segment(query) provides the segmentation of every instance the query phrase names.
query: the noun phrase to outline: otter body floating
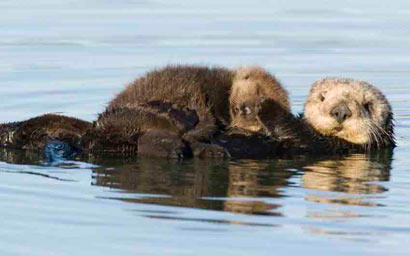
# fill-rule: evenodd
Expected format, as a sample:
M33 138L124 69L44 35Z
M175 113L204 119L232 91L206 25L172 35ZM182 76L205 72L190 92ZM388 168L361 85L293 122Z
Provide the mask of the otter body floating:
M306 103L303 117L296 117L291 114L287 94L276 79L261 68L243 68L236 70L190 66L170 66L149 72L144 76L136 80L110 102L106 110L92 123L68 117L50 114L15 123L0 125L0 146L33 150L41 150L45 148L62 156L70 155L78 151L120 154L136 154L174 158L188 158L193 157L216 158L230 157L253 158L272 157L285 154L325 154L363 152L394 147L393 118L390 104L378 89L368 83L347 79L326 79L318 81L313 85ZM71 152L63 152L66 147Z

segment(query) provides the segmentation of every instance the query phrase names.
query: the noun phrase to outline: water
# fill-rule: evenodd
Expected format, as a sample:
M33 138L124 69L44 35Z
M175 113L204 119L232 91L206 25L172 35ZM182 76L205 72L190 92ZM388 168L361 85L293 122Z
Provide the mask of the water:
M410 2L402 0L375 3L371 1L251 1L121 0L117 1L71 0L47 0L27 1L1 1L0 32L0 122L23 120L43 113L58 112L92 121L115 93L145 71L171 63L190 63L236 67L241 64L259 64L278 76L289 92L294 113L300 112L311 83L320 78L328 76L352 77L368 81L380 88L392 104L396 121L397 147L392 154L289 160L215 162L194 160L180 163L158 159L94 157L49 165L42 162L38 155L0 150L0 255L219 255L223 254L248 255L409 255L410 231L409 191L410 187L410 99Z

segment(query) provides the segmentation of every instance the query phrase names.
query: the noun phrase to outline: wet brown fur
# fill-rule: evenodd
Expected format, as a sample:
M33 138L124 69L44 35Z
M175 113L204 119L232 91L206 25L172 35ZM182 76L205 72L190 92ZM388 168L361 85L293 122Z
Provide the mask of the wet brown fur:
M38 144L37 148L44 146L46 142L41 138L56 137L63 140L74 132L80 138L85 152L103 152L125 154L143 154L170 157L189 157L193 156L206 157L223 157L228 155L225 149L211 142L213 135L222 131L230 124L229 105L228 99L232 81L233 72L223 68L210 68L206 67L177 65L149 72L144 76L137 79L111 101L106 109L93 124L78 131L73 127L73 132L71 133L69 128L59 133L59 126L65 126L66 120L49 120L44 117L40 118L43 122L35 122L31 119L20 123L3 125L1 132L4 136L5 146L12 145L17 148L31 148L27 144ZM14 125L18 128L22 126L32 126L40 131L38 136L18 136L18 142L9 143L12 140L5 138L15 131Z
M259 121L257 113L258 111L257 107L263 99L267 99L275 101L285 110L290 111L290 105L287 93L276 78L261 68L257 67L243 67L236 70L232 85L231 93L229 99L231 119L232 117L231 127L239 128L256 132L264 132L264 128Z
M185 145L180 138L181 132L166 115L161 115L148 111L140 106L132 109L128 108L121 108L108 110L101 114L97 121L94 121L93 128L87 131L83 138L84 144L87 151L92 152L105 152L110 153L133 154L139 153L151 155L151 153L159 156L172 157L177 157L184 152ZM146 149L149 144L153 149ZM161 133L159 130L166 131L166 133ZM157 139L153 140L156 137L152 135L157 134ZM142 145L141 142L146 142L146 145Z
M232 71L222 68L212 68L197 66L167 66L165 68L149 72L144 76L137 79L122 92L115 97L110 103L107 109L112 110L123 108L128 108L132 109L137 108L154 101L163 102L174 104L176 109L182 110L187 109L195 110L199 120L198 124L195 127L195 136L198 138L202 136L206 139L220 126L226 126L230 124L229 108L228 103L229 92L232 84Z
M228 99L232 82L233 72L223 68L212 68L197 66L180 66L176 65L149 72L144 76L137 79L111 101L105 112L101 114L95 124L95 132L101 134L107 134L106 122L110 124L110 131L114 130L116 134L124 134L127 142L127 134L132 134L137 139L145 134L146 138L162 137L164 139L157 139L158 143L149 143L149 139L143 139L138 143L139 153L164 152L159 155L165 155L171 144L176 145L177 150L172 150L167 155L172 156L184 154L193 156L220 157L226 155L225 149L211 143L211 139L214 134L221 131L230 124L229 105ZM128 118L134 120L132 124L124 126L124 122L129 122ZM166 145L162 145L159 141L164 141ZM118 116L118 111L125 114ZM95 148L92 144L89 148Z
M81 148L83 147L82 142L82 137L87 130L92 127L91 123L74 118L55 114L48 114L30 119L25 121L5 124L0 124L0 145L7 148L26 149L28 150L41 151L49 141L56 139L68 142L74 147Z
M305 118L297 118L290 113L285 90L278 90L283 93L278 98L274 97L274 91L256 93L256 100L252 104L259 124L263 129L257 132L232 125L229 110L229 96L235 72L226 69L189 66L169 66L162 69L153 71L138 79L112 100L107 108L93 124L73 118L50 114L15 123L0 125L0 144L5 147L41 150L52 139L65 141L76 147L82 148L87 152L106 152L118 154L142 154L173 158L198 157L220 157L230 156L244 158L257 158L288 154L314 153L321 154L363 152L375 149L394 146L392 115L390 111L386 120L388 128L384 140L375 145L364 145L352 143L334 136L321 135ZM282 89L274 78L261 69L250 69L255 76L237 76L254 85L264 84L259 88L270 88L268 84L273 84L276 89ZM231 99L236 105L240 101L234 100L235 94Z

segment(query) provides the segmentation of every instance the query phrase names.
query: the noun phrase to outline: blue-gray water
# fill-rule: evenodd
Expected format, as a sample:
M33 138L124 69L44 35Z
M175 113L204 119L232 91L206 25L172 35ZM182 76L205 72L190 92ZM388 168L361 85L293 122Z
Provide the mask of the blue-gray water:
M111 98L133 79L148 70L171 63L192 63L233 67L248 64L258 64L276 74L290 93L293 111L300 112L312 81L328 76L352 77L368 81L380 88L392 103L396 121L397 146L392 156L380 155L371 156L355 155L344 158L228 162L190 161L179 163L156 159L129 158L115 159L104 156L50 166L41 163L35 155L23 155L13 151L0 150L0 255L308 255L410 255L410 2L406 0L376 1L257 1L119 0L62 0L10 1L0 1L0 122L21 120L49 112L58 112L92 121Z

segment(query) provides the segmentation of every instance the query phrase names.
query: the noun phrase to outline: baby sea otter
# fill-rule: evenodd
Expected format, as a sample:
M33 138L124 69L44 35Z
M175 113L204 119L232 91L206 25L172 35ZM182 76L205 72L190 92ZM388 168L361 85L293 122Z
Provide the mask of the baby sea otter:
M378 89L366 82L350 79L328 78L314 82L305 105L303 117L297 118L277 104L277 102L265 99L261 104L258 115L261 122L269 131L276 131L277 138L280 142L280 147L283 152L295 150L322 154L344 152L363 152L395 146L393 116L390 104L385 97Z
M229 139L230 145L247 144L248 149L253 145L253 140L259 141L262 148L257 150L240 150L242 156L255 157L262 152L271 155L275 144L269 143L264 133L260 134L261 128L254 108L263 98L275 101L286 110L290 109L287 93L273 76L261 68L241 68L233 70L195 66L169 66L163 69L155 70L136 80L115 98L110 103L106 111L100 115L95 124L95 129L85 135L85 144L91 149L103 148L107 150L124 152L132 150L137 150L139 154L172 157L214 157L218 158L231 155L230 150L234 151L232 156L237 156L238 151L232 147L220 146L219 140L214 138L228 130L234 131L235 135ZM114 134L113 139L106 141L107 134ZM103 138L96 143L95 137ZM245 107L251 103L253 107ZM105 146L101 146L102 141Z
M229 154L224 148L211 142L214 135L221 132L230 124L229 105L228 99L234 71L222 68L213 68L198 66L182 66L176 65L149 72L144 76L137 79L111 101L105 112L101 113L94 123L94 129L89 131L84 138L86 147L93 151L104 151L128 153L136 153L146 155L155 155L167 157L223 157Z
M263 98L275 101L286 111L290 111L290 105L287 93L274 76L271 75L266 71L261 68L255 67L244 67L236 70L233 80L229 101L229 106L231 117L231 128L240 128L255 132L263 132L264 127L263 127L258 119L258 106Z

